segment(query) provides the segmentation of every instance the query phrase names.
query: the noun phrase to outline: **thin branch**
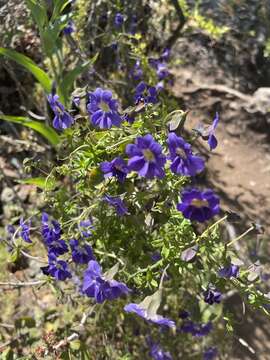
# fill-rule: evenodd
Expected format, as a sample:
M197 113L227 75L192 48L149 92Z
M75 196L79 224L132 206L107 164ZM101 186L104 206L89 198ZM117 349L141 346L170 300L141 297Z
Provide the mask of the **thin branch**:
M25 255L25 257L38 262L41 263L46 264L49 262L45 259L44 259L37 257L33 256L29 254L23 250L21 248L20 252L24 257Z
M36 280L38 281L26 282L0 282L0 286L19 287L22 287L35 286L44 284L47 281L43 280Z
M73 332L70 336L65 339L62 339L59 343L54 346L54 350L57 350L62 347L67 345L70 342L80 337L79 332ZM83 330L88 317L92 314L95 308L95 305L93 305L91 309L87 312L83 313L83 315L81 320L79 326Z

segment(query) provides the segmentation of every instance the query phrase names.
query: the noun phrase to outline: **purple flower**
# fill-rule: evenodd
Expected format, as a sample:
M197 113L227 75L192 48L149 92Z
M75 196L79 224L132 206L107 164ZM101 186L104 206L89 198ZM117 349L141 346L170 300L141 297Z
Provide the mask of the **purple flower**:
M153 344L151 347L149 356L150 355L154 360L172 360L172 357L170 353L169 352L165 352L158 344Z
M111 91L105 90L100 89L102 88L98 88L93 92L89 93L89 102L87 105L87 109L91 119L93 125L102 129L110 129L113 125L119 127L121 123L122 119L117 110L118 108L118 102L114 99L112 99L112 95Z
M174 133L169 133L167 142L169 147L170 155L170 159L172 162L171 167L171 171L176 174L187 176L194 176L200 172L204 169L204 161L199 157L193 155L190 144L184 141L183 137L179 137Z
M220 303L222 298L222 296L221 292L214 288L210 288L210 287L203 293L204 297L204 301L210 305L213 305L215 303Z
M163 81L159 81L156 85L155 87L158 93L159 92L160 92L164 90L164 82Z
M113 42L111 45L112 50L116 51L118 48L118 43L117 42Z
M50 221L49 219L49 215L47 213L43 212L41 221L42 223L42 228L41 230L42 236L47 246L48 245L51 243L51 242L59 240L61 236L61 228L59 223L55 220Z
M181 195L181 200L182 202L177 205L177 209L182 212L184 217L188 219L193 220L200 222L203 222L208 220L219 213L220 208L219 205L219 198L214 194L212 190L206 190L202 192L197 189L189 189L183 191Z
M127 312L133 312L137 314L139 316L150 322L163 326L174 327L175 325L174 321L156 314L154 315L152 315L147 311L148 310L141 307L140 306L140 305L134 303L130 303L124 307L124 310Z
M211 151L212 150L216 148L218 143L216 138L214 134L215 130L216 129L219 122L219 115L217 112L216 115L213 121L212 125L207 128L205 128L201 125L200 125L195 129L199 134L202 138L203 140L207 140L207 141Z
M237 277L239 272L239 268L238 266L233 264L229 264L229 265L222 268L218 271L218 275L221 277L226 278Z
M42 236L44 241L48 248L50 253L53 253L56 257L65 253L68 252L68 247L64 240L61 240L61 229L60 224L56 221L55 220L49 221L49 217L47 213L43 213L42 216Z
M63 29L63 33L66 35L70 35L75 31L75 27L73 21L71 20L69 20L67 26Z
M162 257L159 251L155 251L151 256L152 261L156 262L162 259Z
M129 170L138 172L140 176L145 177L151 179L155 177L163 178L165 174L164 171L164 167L166 160L166 156L162 154L162 149L161 145L156 142L150 134L148 134L142 137L137 137L134 144L128 144L126 148L126 152L129 157L128 166Z
M123 183L129 171L125 161L120 157L117 157L110 162L102 162L100 165L101 170L104 174L105 179L106 178L114 176L115 177L121 182Z
M209 322L205 324L197 324L190 320L186 321L185 321L181 327L181 331L185 333L189 333L193 336L198 337L206 336L209 334L213 327L211 322Z
M131 114L125 114L122 116L122 120L125 121L126 121L130 124L133 124L135 120L135 115Z
M156 69L157 75L159 80L162 80L169 76L170 73L169 72L166 66L166 64L159 62L157 65L157 71Z
M79 241L74 239L73 239L71 240L70 241L70 245L72 253L72 258L75 263L80 264L86 264L91 260L95 260L91 246L87 244L83 244L82 246L79 246Z
M217 348L213 347L210 347L204 351L203 356L203 360L213 360L217 357L218 353Z
M72 100L73 104L77 107L79 107L80 103L81 100L79 96L74 96Z
M219 116L217 112L216 115L211 126L209 130L209 134L208 143L211 151L212 150L216 148L218 143L216 138L214 134L214 133L219 121Z
M63 281L67 279L72 277L71 273L69 271L68 265L66 261L61 260L57 260L56 256L52 253L49 253L48 257L49 261L49 265L45 267L41 267L42 272L46 275L49 276L49 275L53 277L57 280Z
M130 25L130 29L129 31L133 36L136 32L137 26L137 22L138 20L136 15L132 15Z
M126 285L122 282L118 282L111 277L114 277L109 275L107 276L102 274L102 270L100 266L97 261L91 260L88 265L88 267L84 274L82 291L89 297L95 298L97 303L102 303L106 300L113 300L121 296L126 294L130 291Z
M10 224L8 224L6 228L6 232L7 234L6 238L8 245L7 247L9 252L10 251L13 249L13 240L12 242L14 235L16 239L17 238L19 234L15 232L17 231L16 230L14 226Z
M188 319L186 318L190 317L190 315L189 311L183 310L182 309L179 313L179 317L182 319Z
M134 80L139 80L141 79L143 75L143 71L140 64L140 60L136 60L136 62L132 70L131 71L131 76L132 76Z
M175 326L175 322L169 319L157 314L157 311L160 305L161 299L161 291L159 290L152 295L146 297L142 302L138 304L134 303L127 304L123 309L127 312L131 312L135 313L139 316L148 321L159 325L162 326L174 327Z
M105 195L104 199L107 203L115 208L118 215L121 216L122 216L128 213L128 210L121 198L117 197L112 197L108 195Z
M20 226L21 228L20 235L24 241L28 243L32 243L32 241L30 239L30 228L23 219L22 217L20 220Z
M135 104L137 104L141 102L143 102L146 104L151 104L149 103L155 104L158 102L157 95L157 91L155 87L152 87L148 85L144 82L140 82L137 86L135 90L135 97L134 95Z
M53 120L53 125L56 129L60 130L68 128L74 123L74 120L72 116L67 112L62 104L58 101L59 97L59 96L51 94L49 95L48 96L48 101L52 110L53 111L55 116Z
M92 236L92 231L94 228L93 224L91 219L86 219L88 220L84 220L79 223L79 229L83 237L88 238L91 236Z
M121 13L117 13L115 16L114 21L116 27L118 27L122 26L123 22L124 22L124 18L122 14Z
M169 48L165 48L161 55L160 59L161 57L161 61L162 60L166 62L169 61L171 50Z

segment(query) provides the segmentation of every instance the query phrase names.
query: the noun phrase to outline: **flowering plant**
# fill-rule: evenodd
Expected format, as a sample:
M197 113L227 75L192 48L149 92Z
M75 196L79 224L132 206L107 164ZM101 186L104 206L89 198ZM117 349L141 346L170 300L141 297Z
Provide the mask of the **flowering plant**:
M206 160L200 152L199 139L207 141L211 151L218 147L218 137L215 133L219 119L218 113L207 131L199 128L190 134L185 129L186 114L168 100L171 82L169 67L170 50L166 48L154 57L140 44L142 35L133 18L113 7L106 17L104 42L101 47L111 46L117 57L117 69L106 80L107 68L102 77L102 67L98 64L89 72L99 80L82 82L69 97L65 97L58 78L47 96L48 106L53 114L50 121L60 140L55 153L55 161L50 164L43 182L43 202L39 214L25 214L16 228L9 223L5 240L11 254L28 258L40 265L34 282L17 283L17 286L39 286L42 290L52 288L60 303L67 301L67 308L74 313L63 327L66 335L61 338L61 331L54 331L51 341L43 341L35 351L36 357L40 351L47 356L51 350L55 357L66 356L96 358L139 359L147 353L152 359L213 359L223 351L223 344L219 349L215 346L217 333L224 333L234 325L229 314L223 311L223 306L231 290L237 290L247 304L268 314L269 299L260 287L258 277L250 282L248 267L242 264L232 245L242 236L227 242L222 238L219 225L230 220L230 214L222 213L222 205L215 191L199 184L196 177L205 170ZM76 27L67 19L64 35L75 41ZM127 77L128 84L123 83L120 65ZM254 224L248 231L256 231ZM132 54L125 63L127 53ZM192 356L189 347L192 343ZM73 326L79 321L78 328Z

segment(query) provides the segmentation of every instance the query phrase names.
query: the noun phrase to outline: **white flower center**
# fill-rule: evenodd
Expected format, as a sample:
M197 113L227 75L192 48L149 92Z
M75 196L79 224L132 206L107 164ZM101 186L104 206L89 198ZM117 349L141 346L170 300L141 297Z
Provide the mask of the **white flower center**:
M204 207L209 207L209 204L207 200L194 199L191 201L191 205L197 207L197 208Z
M103 101L101 101L99 105L99 107L100 107L102 111L106 112L110 112L110 108L108 104Z
M146 161L150 162L154 162L155 161L155 157L152 151L148 149L144 149L146 150L143 150L143 154Z
M176 149L176 154L180 156L180 157L185 159L186 158L186 154L184 150L182 148L178 147Z

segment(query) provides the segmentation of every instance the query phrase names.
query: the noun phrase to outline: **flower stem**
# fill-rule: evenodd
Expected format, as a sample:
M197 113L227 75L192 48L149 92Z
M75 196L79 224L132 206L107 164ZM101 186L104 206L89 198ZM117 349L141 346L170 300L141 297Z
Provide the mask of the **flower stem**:
M244 237L245 236L250 232L253 230L254 230L254 226L253 225L243 233L237 237L227 244L227 247L232 245L233 244L237 241Z

